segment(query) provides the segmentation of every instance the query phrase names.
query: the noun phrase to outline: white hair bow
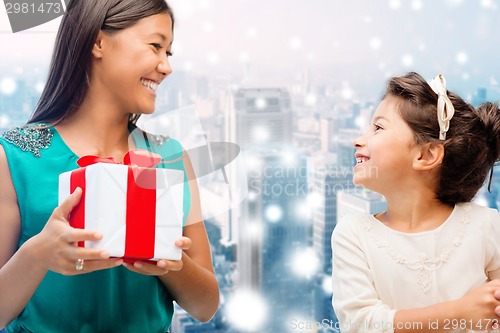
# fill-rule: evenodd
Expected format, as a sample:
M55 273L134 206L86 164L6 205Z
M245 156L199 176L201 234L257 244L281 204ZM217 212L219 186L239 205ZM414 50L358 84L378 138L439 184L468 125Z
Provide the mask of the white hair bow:
M447 94L446 81L443 75L439 73L429 84L433 91L438 95L437 112L437 116L440 129L439 140L446 140L446 134L449 129L450 123L455 111L454 107L452 103Z

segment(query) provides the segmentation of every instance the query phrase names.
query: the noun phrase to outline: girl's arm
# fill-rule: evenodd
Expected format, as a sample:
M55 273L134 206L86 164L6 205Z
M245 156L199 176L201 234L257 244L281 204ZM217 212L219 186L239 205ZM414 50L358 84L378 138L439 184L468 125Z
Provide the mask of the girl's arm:
M484 233L485 237L484 241L486 249L485 253L486 268L486 274L490 280L500 279L500 248L499 244L500 234L500 214L496 209L491 209L488 211L489 219L486 214L484 219L486 226L486 230Z
M370 332L385 333L393 333L391 328L394 318L395 311L380 300L374 287L374 282L368 262L360 241L357 235L355 219L346 218L339 221L332 235L332 261L333 305L342 333L366 333Z
M494 320L500 319L495 313L495 308L500 305L500 301L495 298L495 291L500 289L500 280L494 280L474 289L458 300L440 303L428 307L415 309L397 311L395 315L394 324L396 333L436 332L448 332L458 329L468 329L480 331L494 328Z
M421 323L423 327L433 332L448 332L453 329L465 328L479 331L490 329L494 320L499 320L499 316L494 313L496 307L500 307L500 297L495 297L495 293L500 296L500 252L500 248L498 244L498 239L500 239L500 215L495 209L490 209L484 217L485 230L484 235L486 271L487 276L491 281L479 287L474 289L458 300L442 303L419 309L405 310L397 311L395 317L395 326L404 327L403 323ZM395 329L395 332L423 332L421 331L407 329ZM457 278L459 278L460 272L457 272Z
M360 240L355 229L355 221L344 221L336 227L332 236L333 266L333 304L343 333L359 332L376 333L450 332L454 325L465 325L474 323L467 328L486 329L491 326L494 318L498 319L494 313L495 308L500 302L494 297L494 293L500 286L499 281L494 281L473 290L458 300L436 304L428 307L415 309L401 310L392 309L381 301L374 286L374 281Z

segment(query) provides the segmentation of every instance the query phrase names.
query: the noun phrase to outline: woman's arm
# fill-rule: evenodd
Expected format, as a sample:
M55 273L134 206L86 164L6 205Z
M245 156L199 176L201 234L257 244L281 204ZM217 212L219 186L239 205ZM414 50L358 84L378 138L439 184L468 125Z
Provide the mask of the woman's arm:
M77 248L75 242L82 240L97 240L101 238L95 232L75 229L70 227L67 218L72 209L80 201L81 189L71 195L61 206L57 207L41 233L28 240L16 251L21 229L21 222L17 198L4 149L0 144L0 287L0 328L9 324L24 308L46 274L49 269L67 275L78 274L111 267L122 263L113 259L85 262L85 270L81 272L75 271L75 263L79 257L87 260L109 258L109 254L99 250Z
M212 259L208 237L206 231L202 217L201 210L199 192L193 168L186 153L186 158L184 164L188 179L190 179L191 206L184 230L184 236L191 240L191 247L183 251L183 255L182 259L183 265L182 269L160 277L169 290L178 304L196 319L204 322L209 320L213 317L217 310L219 302L219 289L212 265Z
M176 242L177 246L184 250L180 261L160 260L155 265L142 262L135 262L133 266L124 264L128 269L141 274L157 275L168 289L174 300L194 318L203 322L209 321L214 315L218 308L219 300L219 289L212 265L212 259L209 242L202 217L200 205L199 193L192 166L185 152L184 166L189 180L191 206L183 233L184 237Z
M32 261L34 257L33 248L28 243L16 252L17 245L20 233L21 224L17 198L11 178L6 156L3 148L0 144L0 212L2 212L0 216L0 296L0 328L5 326L21 312L47 272Z
M182 270L174 271L160 277L178 304L188 312L191 316L200 321L204 322L208 321L213 317L217 310L219 301L219 290L216 278L212 268L210 249L203 221L186 227L184 232L185 236L191 239L193 246L189 249L183 252L182 260L183 264Z

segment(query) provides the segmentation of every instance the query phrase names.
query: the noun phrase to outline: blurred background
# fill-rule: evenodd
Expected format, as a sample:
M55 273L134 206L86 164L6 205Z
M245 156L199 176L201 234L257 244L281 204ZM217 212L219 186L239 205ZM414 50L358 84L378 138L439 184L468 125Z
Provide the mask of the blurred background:
M194 108L208 141L227 141L237 143L242 149L248 181L248 195L239 206L206 220L216 272L221 291L220 310L209 323L200 324L178 307L171 328L172 333L215 332L337 332L338 325L331 304L331 254L330 237L338 218L349 212L375 213L385 209L385 199L375 193L353 187L352 168L355 163L352 141L367 126L384 90L388 78L415 70L430 80L440 72L447 78L448 89L456 92L473 104L500 99L499 72L500 35L497 30L500 13L499 0L311 0L169 0L176 16L175 38L171 62L174 72L164 83L158 92L157 111L163 113L189 106ZM23 124L32 112L44 86L53 45L60 18L28 30L13 33L4 7L0 6L0 132ZM491 194L483 189L475 199L479 204L499 208L500 170L494 174ZM216 187L209 189L213 202L224 199L224 194Z

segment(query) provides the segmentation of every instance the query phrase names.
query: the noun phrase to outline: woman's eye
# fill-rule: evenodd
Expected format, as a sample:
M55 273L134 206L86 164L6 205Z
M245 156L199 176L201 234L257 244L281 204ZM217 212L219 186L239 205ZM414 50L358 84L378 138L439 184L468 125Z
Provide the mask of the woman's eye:
M156 43L152 43L151 45L158 50L160 50L162 48L161 44Z

